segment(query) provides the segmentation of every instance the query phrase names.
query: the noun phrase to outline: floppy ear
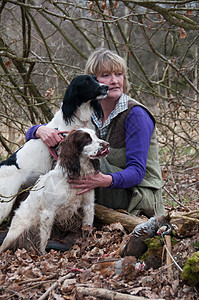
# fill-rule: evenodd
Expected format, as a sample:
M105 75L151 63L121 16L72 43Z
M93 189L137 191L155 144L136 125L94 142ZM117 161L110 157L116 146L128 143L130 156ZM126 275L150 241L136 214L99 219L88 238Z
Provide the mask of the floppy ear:
M63 116L64 120L68 123L69 123L72 121L72 117L74 114L77 108L78 104L78 96L77 89L74 88L73 84L70 84L66 90L63 100L62 108Z
M98 118L102 117L103 112L100 104L98 101L99 100L92 100L91 103L91 108L92 106Z
M80 153L76 143L75 142L75 131L72 131L59 145L59 156L58 158L60 166L67 172L69 177L73 175L76 176L80 176L80 163L79 159Z
M74 130L69 133L69 134L66 139L65 139L60 143L59 148L59 157L58 155L59 162L61 167L67 171L69 177L73 175L76 176L80 176L81 167L79 158L82 152L84 147L92 142L92 140L90 136L87 132L80 130Z

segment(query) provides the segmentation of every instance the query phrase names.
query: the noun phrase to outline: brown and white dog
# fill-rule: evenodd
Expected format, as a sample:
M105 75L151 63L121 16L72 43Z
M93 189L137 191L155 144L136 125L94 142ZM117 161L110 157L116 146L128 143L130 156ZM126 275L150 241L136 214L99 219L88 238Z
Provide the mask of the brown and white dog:
M0 248L0 254L8 248L13 249L20 247L26 247L26 243L29 237L28 233L32 231L35 236L38 231L40 243L39 250L44 255L47 242L50 236L53 224L58 218L60 222L67 224L68 221L79 208L82 208L83 214L83 218L82 225L88 225L92 227L94 215L94 190L78 195L77 189L71 188L69 183L67 182L68 178L76 176L84 177L97 172L96 161L100 158L106 156L109 152L109 144L96 136L94 130L86 128L81 128L76 130L71 131L67 137L60 143L58 152L59 154L57 163L54 169L44 175L40 176L36 184L25 201L21 203L19 208L16 211L11 223L9 231Z

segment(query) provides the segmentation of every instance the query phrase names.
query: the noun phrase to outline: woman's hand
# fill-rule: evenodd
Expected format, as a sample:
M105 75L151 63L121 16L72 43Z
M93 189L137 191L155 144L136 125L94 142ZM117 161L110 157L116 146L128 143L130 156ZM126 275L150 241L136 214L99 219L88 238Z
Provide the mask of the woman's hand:
M40 126L36 131L35 135L37 138L41 138L42 140L48 147L52 147L57 145L58 143L62 141L63 137L60 135L58 130L44 126Z
M84 193L92 189L94 189L98 187L108 187L111 185L112 181L112 176L110 175L106 175L99 172L99 173L87 176L88 177L78 178L69 179L68 182L69 183L70 183L72 188L75 188L80 189L82 190L77 193L79 195Z

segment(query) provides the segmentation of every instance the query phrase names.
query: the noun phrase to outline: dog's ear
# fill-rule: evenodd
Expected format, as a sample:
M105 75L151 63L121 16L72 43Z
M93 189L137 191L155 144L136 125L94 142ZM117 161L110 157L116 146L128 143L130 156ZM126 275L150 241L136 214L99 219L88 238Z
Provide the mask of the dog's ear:
M76 176L80 176L80 164L79 157L80 155L77 146L75 142L75 130L74 132L72 131L59 145L59 150L58 148L59 155L58 157L60 166L67 172L69 177L73 175Z
M103 113L100 103L96 100L92 100L91 103L91 108L92 106L98 118L101 118Z
M90 136L87 132L80 130L74 130L69 133L69 134L67 138L66 138L60 143L59 148L59 163L62 168L66 170L69 176L80 176L80 171L81 169L80 162L79 158L83 150L84 146L90 144L92 140Z
M63 100L62 108L63 116L63 117L66 122L66 123L70 123L72 121L72 117L74 114L78 106L78 94L77 89L75 89L72 83L71 83L66 90Z

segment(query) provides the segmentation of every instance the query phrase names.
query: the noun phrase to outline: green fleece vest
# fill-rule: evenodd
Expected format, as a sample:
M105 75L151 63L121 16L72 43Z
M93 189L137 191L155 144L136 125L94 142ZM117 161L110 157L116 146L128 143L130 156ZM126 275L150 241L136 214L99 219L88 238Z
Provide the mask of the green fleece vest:
M156 199L160 206L160 214L163 214L164 210L162 201L161 188L163 185L158 157L158 146L156 136L155 127L154 129L149 148L147 162L145 176L142 182L138 186L127 189L109 188L104 188L100 187L95 190L96 199L96 203L115 209L121 208L124 209L134 209L135 199L137 192L137 188L142 189L143 194L147 192L146 201L142 200L145 212L149 210L148 200L152 203L155 201L154 196L155 191L158 199ZM109 173L113 173L121 171L126 168L126 155L125 132L125 122L131 110L134 106L141 106L148 112L155 124L154 118L147 108L135 100L134 100L129 97L128 102L128 109L120 114L111 121L105 140L110 143L110 154L105 158L100 159L100 166L102 173L106 174ZM95 130L99 133L98 129Z
M117 167L121 170L126 169L126 154L125 133L125 122L130 112L133 107L138 105L143 107L147 111L151 117L155 125L155 120L151 113L149 112L147 108L135 100L129 98L128 105L128 109L120 114L112 120L107 133L106 139L110 144L110 152L107 158L108 163L113 166ZM158 156L158 147L155 127L151 139L147 160L145 176L142 182L137 186L143 187L147 187L155 189L160 189L163 185L161 173Z

